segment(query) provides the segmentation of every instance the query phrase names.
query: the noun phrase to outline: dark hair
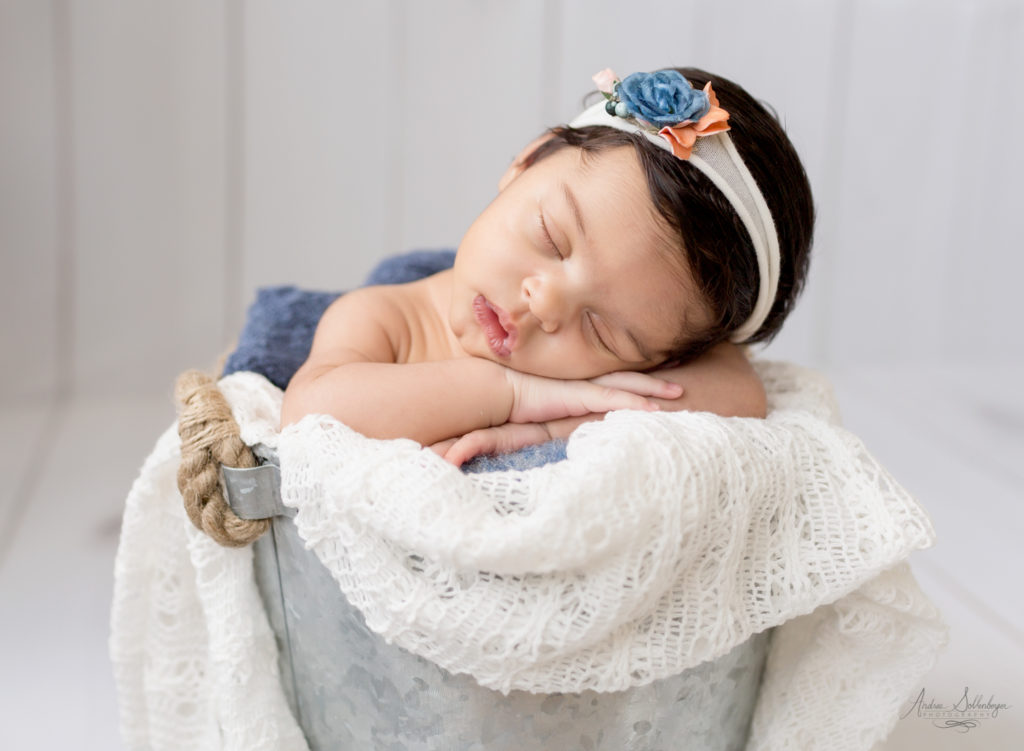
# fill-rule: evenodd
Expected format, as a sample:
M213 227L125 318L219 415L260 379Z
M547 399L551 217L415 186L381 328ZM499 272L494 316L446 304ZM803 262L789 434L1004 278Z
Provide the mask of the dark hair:
M642 135L598 125L575 129L563 126L548 129L552 136L524 159L527 167L565 147L580 147L584 156L627 145L634 147L646 177L653 204L680 242L680 252L701 292L711 323L702 330L681 332L668 359L684 361L694 358L723 341L746 321L753 309L759 286L759 275L753 243L736 211L709 178L689 163L652 144ZM694 68L676 68L698 90L710 80L721 106L729 112L730 136L765 198L775 224L780 248L780 277L775 299L766 320L748 342L768 342L777 334L802 289L807 274L814 223L814 208L809 181L795 150L774 113L732 81Z

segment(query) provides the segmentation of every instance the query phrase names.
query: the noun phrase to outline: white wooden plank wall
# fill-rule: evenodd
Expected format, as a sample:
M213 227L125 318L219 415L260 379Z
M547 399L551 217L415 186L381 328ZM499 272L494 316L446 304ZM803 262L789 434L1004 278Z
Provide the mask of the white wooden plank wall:
M1024 274L1024 214L1019 210L1024 193L1024 150L1019 135L1022 110L1019 79L1024 70L1024 6L1018 2L947 2L927 4L871 0L856 5L849 32L853 39L847 75L846 132L836 145L841 177L834 199L841 207L835 233L837 243L825 289L832 300L827 358L834 366L854 365L862 361L983 361L989 358L1020 359L1020 313L1011 302Z
M153 382L168 383L168 376L192 359L198 366L215 357L223 341L225 145L224 120L224 7L196 0L173 3L94 0L69 4L73 101L75 300L75 385L85 394L151 390Z
M293 282L320 289L355 283L396 240L396 227L389 220L388 198L397 163L402 81L395 68L392 16L388 3L363 3L357 16L347 4L305 1L284 5L270 1L241 4L243 98L239 101L244 147L240 189L241 263L243 299L231 301L239 308L247 304L255 286Z
M1024 113L1017 91L1024 66L1024 9L1015 0L909 1L632 2L628 12L611 0L389 2L352 5L331 2L67 0L0 0L0 314L0 399L8 403L66 392L101 395L165 391L182 368L208 365L230 344L257 285L288 283L338 290L356 285L379 258L406 248L452 246L489 198L507 161L546 125L572 118L595 70L609 65L620 72L691 62L734 79L775 106L804 157L818 200L819 226L811 281L802 304L769 354L824 367L891 362L1020 362L1019 312L1012 300L1024 275L1023 147L1016 133Z
M54 44L54 16L49 3L0 2L0 390L1 398L16 402L48 399L60 389L58 364L68 367L58 352L66 342L59 340L61 305L58 293L62 262L66 260L66 249L58 216L59 193L57 163L59 137L56 89L57 51Z

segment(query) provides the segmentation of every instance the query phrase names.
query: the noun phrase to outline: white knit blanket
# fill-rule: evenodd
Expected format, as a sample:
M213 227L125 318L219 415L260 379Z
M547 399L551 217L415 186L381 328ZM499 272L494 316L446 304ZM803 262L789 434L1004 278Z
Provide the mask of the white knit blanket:
M328 417L311 416L277 434L281 392L260 376L241 372L220 381L246 440L279 450L284 502L298 509L296 527L374 630L385 639L493 689L547 692L612 691L644 684L718 657L765 628L776 627L747 749L869 749L892 730L901 704L931 667L947 633L940 615L916 585L905 558L935 541L928 516L851 434L841 429L830 387L820 375L788 364L754 362L770 396L767 420L723 418L705 413L617 413L578 429L568 443L568 460L527 471L465 475L413 441L371 441ZM111 643L125 742L132 749L306 749L278 681L275 643L255 586L251 549L223 549L191 527L175 485L179 440L173 427L162 436L129 494L117 560Z

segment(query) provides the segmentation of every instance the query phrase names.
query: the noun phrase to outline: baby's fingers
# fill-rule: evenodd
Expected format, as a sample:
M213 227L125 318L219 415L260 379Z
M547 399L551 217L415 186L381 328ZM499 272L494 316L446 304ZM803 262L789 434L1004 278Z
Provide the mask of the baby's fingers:
M599 386L595 384L589 384L591 387L579 395L579 408L572 411L573 414L602 413L622 409L629 409L647 411L655 411L660 409L659 405L651 399L641 395L607 386Z
M496 453L498 449L498 437L495 433L494 428L471 431L454 442L443 456L444 459L458 467L467 461L480 454Z
M535 424L513 424L509 423L501 426L475 430L459 438L443 456L446 460L458 466L480 454L494 454L511 452L527 446L550 440L550 434L543 426Z
M429 446L431 450L443 458L445 458L447 451L460 439L456 438L451 438L433 444Z
M668 381L643 373L628 371L617 371L592 379L591 382L597 385L634 393L639 395L669 399L679 398L683 392L683 387L679 384Z

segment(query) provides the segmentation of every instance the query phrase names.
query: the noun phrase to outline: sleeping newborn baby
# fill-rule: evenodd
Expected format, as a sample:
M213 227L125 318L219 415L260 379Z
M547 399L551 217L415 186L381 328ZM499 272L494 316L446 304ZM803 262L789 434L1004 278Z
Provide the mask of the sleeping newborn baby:
M810 229L795 247L796 261L779 263L779 243L767 207L790 196L758 196L765 208L751 232L749 204L738 212L697 156L736 150L721 126L728 119L709 83L700 91L677 71L663 71L681 95L691 94L705 113L679 126L684 129L706 124L689 157L665 147L632 116L616 116L600 102L569 127L553 128L525 147L499 181L498 194L463 235L452 268L412 283L361 288L336 300L321 317L308 358L286 387L281 427L312 413L327 413L370 438L412 438L459 464L479 453L504 452L568 435L581 423L617 409L694 409L730 416L764 417L764 391L738 341L766 341L779 329L805 271ZM715 85L730 95L730 104L775 124L768 137L759 130L747 149L771 145L773 152L751 163L778 180L781 165L804 174L778 123L735 84L715 78ZM613 85L608 103L627 102L630 77ZM688 69L689 79L708 75ZM747 193L758 188L751 177Z

